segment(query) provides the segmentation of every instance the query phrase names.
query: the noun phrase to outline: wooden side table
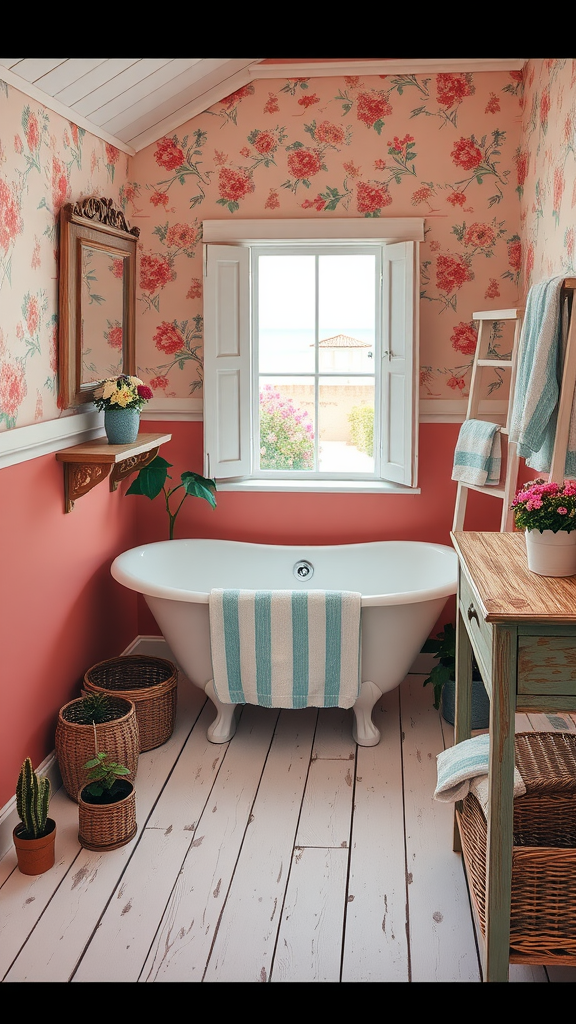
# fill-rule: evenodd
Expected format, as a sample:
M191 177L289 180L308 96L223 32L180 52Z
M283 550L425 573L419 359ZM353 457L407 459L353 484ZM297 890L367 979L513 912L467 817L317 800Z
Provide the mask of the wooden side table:
M548 712L576 710L576 577L544 578L528 571L523 533L452 532L451 538L459 559L459 575L457 608L455 744L471 736L472 653L476 657L490 700L489 814L488 812L483 981L507 981L509 976L511 883L512 873L514 744L516 711ZM455 848L459 849L458 810L456 814Z

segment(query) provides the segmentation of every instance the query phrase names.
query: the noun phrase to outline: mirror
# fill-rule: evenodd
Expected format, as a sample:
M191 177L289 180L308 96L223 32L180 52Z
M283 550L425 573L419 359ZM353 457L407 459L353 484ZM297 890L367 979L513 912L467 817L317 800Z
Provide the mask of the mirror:
M91 197L63 206L60 216L59 359L59 403L62 408L76 407L92 400L98 380L123 373L135 375L135 311L136 247L140 228L129 228L122 211L115 207L111 199Z

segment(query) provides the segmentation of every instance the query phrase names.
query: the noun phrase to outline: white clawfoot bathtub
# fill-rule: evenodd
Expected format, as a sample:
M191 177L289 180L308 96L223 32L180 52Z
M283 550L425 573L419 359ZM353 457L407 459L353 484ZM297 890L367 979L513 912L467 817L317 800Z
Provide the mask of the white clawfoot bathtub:
M209 625L209 594L212 588L350 590L362 594L361 692L354 705L354 739L360 746L376 746L381 736L372 721L372 708L382 694L400 685L436 623L449 596L457 592L457 555L450 546L408 541L388 541L326 546L283 546L210 539L186 539L152 543L130 549L118 556L111 565L112 577L127 588L142 593L179 666L192 683L205 691L216 707L217 717L208 730L208 738L215 743L227 742L235 733L235 705L220 703L211 684L212 674Z

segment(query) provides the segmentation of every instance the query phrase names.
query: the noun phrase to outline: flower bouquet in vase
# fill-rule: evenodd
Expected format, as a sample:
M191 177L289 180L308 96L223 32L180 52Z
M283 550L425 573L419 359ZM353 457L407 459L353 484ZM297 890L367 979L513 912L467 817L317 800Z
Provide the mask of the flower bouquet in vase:
M152 390L138 377L123 374L99 382L94 394L94 403L99 410L104 410L104 423L106 435L110 444L125 444L135 442L138 435L141 409L153 396Z
M528 482L517 492L511 506L516 527L525 531L528 569L536 574L551 577L564 577L576 575L576 480L566 480L561 484L540 479Z

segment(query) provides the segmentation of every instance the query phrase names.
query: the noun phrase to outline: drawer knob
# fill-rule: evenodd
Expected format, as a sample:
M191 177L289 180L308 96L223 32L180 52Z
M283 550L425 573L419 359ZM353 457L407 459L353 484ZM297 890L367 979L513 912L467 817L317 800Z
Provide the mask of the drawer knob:
M479 618L477 613L472 603L468 607L467 615L470 622L475 618L479 626Z

